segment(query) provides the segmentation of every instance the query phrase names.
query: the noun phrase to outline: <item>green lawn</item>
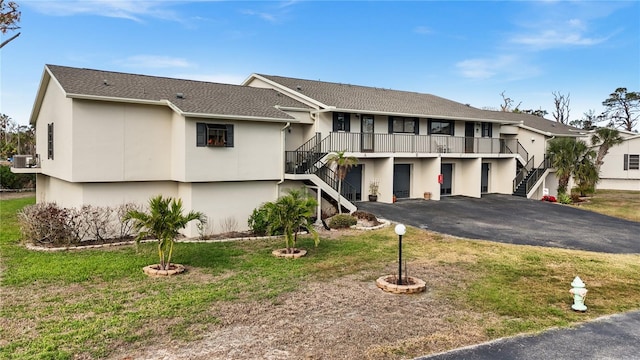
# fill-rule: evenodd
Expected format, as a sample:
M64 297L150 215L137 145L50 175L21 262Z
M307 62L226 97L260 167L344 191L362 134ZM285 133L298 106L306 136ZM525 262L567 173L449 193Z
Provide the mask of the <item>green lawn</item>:
M577 204L580 208L600 213L633 221L640 222L640 191L598 190L588 201Z
M148 278L140 269L157 261L154 244L107 249L48 253L30 251L21 246L15 216L17 210L34 202L33 198L0 201L0 246L2 307L0 311L0 359L73 359L75 355L87 358L104 358L121 348L150 346L159 334L177 340L199 339L217 320L210 310L216 303L249 301L276 301L280 294L298 290L303 282L327 281L367 271L392 267L396 260L397 238L390 227L370 232L360 232L337 239L321 239L320 247L314 248L312 239L302 239L299 245L309 250L308 257L290 262L271 256L270 251L284 245L279 239L198 244L178 243L174 261L188 266L188 274L165 279ZM513 245L458 239L410 228L404 240L406 257L412 268L425 266L444 276L459 279L458 285L433 288L437 299L493 316L497 321L479 324L491 338L565 325L590 318L640 308L640 255L617 255ZM588 299L589 312L580 315L570 310L569 283L578 274L586 281L590 292Z

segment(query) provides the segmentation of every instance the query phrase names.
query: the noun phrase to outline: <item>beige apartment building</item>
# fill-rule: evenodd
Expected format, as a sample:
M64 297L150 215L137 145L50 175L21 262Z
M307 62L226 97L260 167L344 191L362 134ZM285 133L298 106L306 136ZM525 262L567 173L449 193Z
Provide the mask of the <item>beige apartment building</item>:
M288 187L306 187L321 200L320 208L334 206L339 196L346 211L356 210L358 201L368 201L368 187L373 180L379 183L378 201L390 203L396 199L429 197L432 201L451 195L479 197L487 193L514 194L539 199L544 191L554 193L557 182L544 156L548 139L562 136L586 136L577 129L531 115L482 110L429 94L257 74L251 74L241 86L49 65L44 70L30 121L36 130L37 157L14 167L13 172L37 172L37 202L55 202L64 207L77 207L84 204L114 206L129 202L145 203L156 194L181 198L186 208L204 212L216 224L237 223L238 230L247 229L247 220L253 209L278 197ZM339 195L334 170L326 163L327 156L337 150L358 158L358 165L350 171ZM631 136L627 143L637 148L640 138ZM187 228L186 236L197 236L197 228Z

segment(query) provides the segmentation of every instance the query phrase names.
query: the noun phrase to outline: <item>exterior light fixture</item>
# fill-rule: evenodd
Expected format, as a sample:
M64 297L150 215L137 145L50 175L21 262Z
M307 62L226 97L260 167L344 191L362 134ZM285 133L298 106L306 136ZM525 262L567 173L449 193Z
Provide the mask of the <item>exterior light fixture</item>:
M402 224L398 224L395 228L395 233L399 236L398 257L398 270L397 285L402 285L402 237L406 232L406 226Z

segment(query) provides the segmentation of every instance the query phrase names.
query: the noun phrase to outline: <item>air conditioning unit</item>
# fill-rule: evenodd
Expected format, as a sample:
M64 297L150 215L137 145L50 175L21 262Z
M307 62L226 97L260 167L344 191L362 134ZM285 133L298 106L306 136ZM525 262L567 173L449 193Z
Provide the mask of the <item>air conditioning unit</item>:
M16 168L27 168L32 162L32 156L30 155L14 155L13 158L13 167Z

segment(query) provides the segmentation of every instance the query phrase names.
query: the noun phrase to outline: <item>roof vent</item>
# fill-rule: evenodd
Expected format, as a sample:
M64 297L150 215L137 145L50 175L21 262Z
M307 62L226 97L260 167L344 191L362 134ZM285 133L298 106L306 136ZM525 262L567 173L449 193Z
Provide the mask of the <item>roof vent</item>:
M105 79L104 78L103 83L105 86L109 86L110 85L108 81L108 80Z
M176 93L176 98L180 99L184 99L184 93Z
M302 87L299 85L297 86L296 87L298 91L302 90Z

